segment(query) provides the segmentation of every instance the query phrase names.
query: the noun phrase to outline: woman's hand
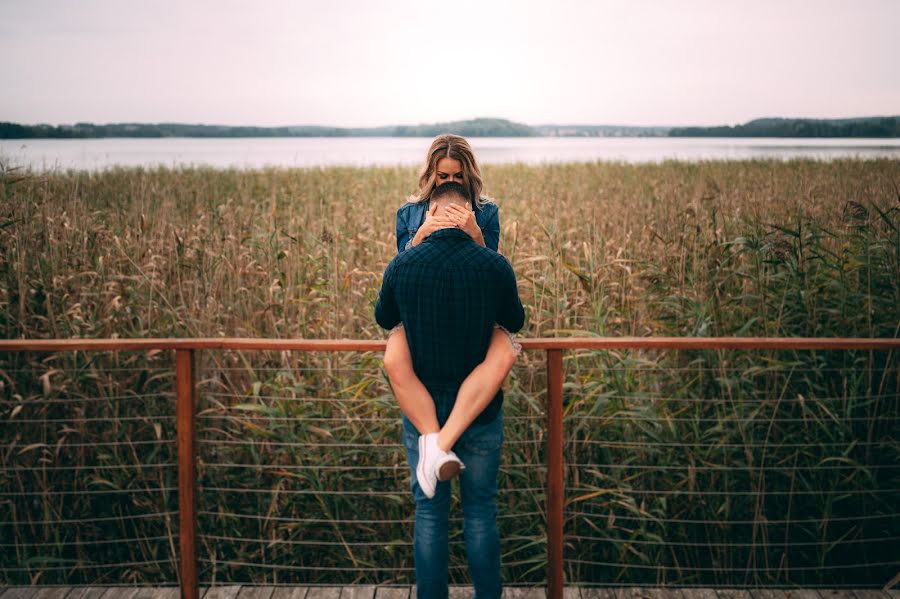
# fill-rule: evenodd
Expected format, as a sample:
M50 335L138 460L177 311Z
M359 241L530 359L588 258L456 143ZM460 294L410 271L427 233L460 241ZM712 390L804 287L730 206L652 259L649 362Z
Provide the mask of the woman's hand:
M485 246L482 232L476 221L475 215L471 207L462 207L455 204L450 204L446 206L446 212L447 218L458 228L470 236L478 244Z
M411 247L417 246L435 231L444 228L455 226L455 221L452 221L444 214L437 216L436 213L438 207L435 203L426 214L425 220L416 233L411 243Z

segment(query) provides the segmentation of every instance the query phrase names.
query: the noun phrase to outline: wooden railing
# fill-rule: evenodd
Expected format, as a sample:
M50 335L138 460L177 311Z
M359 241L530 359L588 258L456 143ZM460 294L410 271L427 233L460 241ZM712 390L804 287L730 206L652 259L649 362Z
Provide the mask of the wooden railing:
M77 351L174 350L176 355L176 406L180 535L179 577L183 599L199 599L197 571L197 541L195 415L195 354L201 350L255 350L323 352L353 352L384 351L385 341L222 338L170 339L90 339L0 340L0 352L38 351L43 352ZM548 598L563 599L563 510L565 497L563 459L563 351L577 349L640 349L865 350L900 350L900 339L844 338L755 338L733 337L703 338L592 337L588 338L536 338L519 340L523 349L547 351L547 515L547 568Z

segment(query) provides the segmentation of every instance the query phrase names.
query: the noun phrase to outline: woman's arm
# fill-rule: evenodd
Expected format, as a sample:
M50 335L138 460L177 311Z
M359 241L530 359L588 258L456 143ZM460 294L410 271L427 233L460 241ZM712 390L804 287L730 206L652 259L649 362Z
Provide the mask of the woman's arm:
M493 211L482 229L484 242L482 245L494 251L498 251L500 233L499 216L499 210L494 206Z
M404 206L397 210L396 225L396 233L398 254L403 252L407 247L409 241L408 220L409 211L404 204Z

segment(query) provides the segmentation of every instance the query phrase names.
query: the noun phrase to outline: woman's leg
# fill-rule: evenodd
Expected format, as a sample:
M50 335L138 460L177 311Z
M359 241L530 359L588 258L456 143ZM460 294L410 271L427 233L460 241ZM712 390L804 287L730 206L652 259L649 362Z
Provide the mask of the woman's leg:
M395 328L388 337L384 357L384 363L390 383L401 410L422 435L439 431L440 427L437 418L434 402L429 392L419 379L413 369L411 355L405 333L401 328Z
M438 448L448 452L467 428L488 405L494 397L513 366L517 357L517 353L513 346L508 334L500 328L494 328L491 342L484 361L471 372L460 387L454 406L444 426L440 431L438 438Z

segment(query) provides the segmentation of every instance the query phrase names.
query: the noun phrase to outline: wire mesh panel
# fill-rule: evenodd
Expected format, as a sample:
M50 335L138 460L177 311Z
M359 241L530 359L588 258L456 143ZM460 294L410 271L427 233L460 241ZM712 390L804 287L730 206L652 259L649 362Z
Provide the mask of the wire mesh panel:
M205 352L199 382L198 443L199 513L201 584L232 582L350 584L354 583L409 584L414 582L412 545L414 508L406 453L401 441L400 412L382 370L382 354L342 354ZM543 475L539 452L543 423L534 403L507 407L506 437L499 492L499 520L506 580L543 580L546 561L543 532ZM451 581L468 583L458 485L455 481L450 519Z
M173 388L174 376L170 354L157 352L75 353L0 353L0 438L3 442L0 470L0 585L49 584L168 583L176 581L177 511L177 483Z
M896 574L900 561L900 409L897 359L890 352L810 351L683 351L666 353L642 351L576 351L568 355L565 424L567 445L566 570L569 581L598 585L645 584L728 586L881 586Z
M565 575L567 584L709 586L880 586L894 575L900 562L900 466L898 360L890 350L573 350L566 353L564 401L565 464ZM196 422L200 584L412 584L413 503L398 407L383 374L381 353L207 350L200 353ZM168 583L177 581L178 515L172 353L150 352L0 354L2 436L0 572L3 584ZM498 504L504 583L545 584L548 567L547 371L544 351L525 351L507 381ZM451 583L468 584L457 489L450 512Z

